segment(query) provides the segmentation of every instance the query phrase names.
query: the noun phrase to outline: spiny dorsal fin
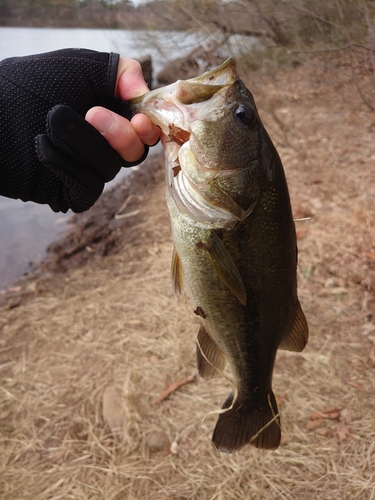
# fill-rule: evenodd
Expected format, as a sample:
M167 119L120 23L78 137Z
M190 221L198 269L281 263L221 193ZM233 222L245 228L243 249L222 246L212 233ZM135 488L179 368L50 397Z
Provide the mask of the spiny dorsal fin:
M246 291L245 286L237 266L226 247L219 237L213 232L209 241L205 246L214 268L221 280L238 299L242 305L246 305Z
M172 287L174 295L176 299L182 296L183 282L183 271L181 261L174 246L173 249L171 267Z
M280 349L288 350L297 352L301 352L304 348L307 343L308 339L308 325L306 319L299 302L298 302L296 315L294 321L293 325L290 332L282 342L280 346Z
M205 380L220 376L226 364L226 357L222 350L217 345L203 325L202 324L198 333L196 350L197 366L200 376Z

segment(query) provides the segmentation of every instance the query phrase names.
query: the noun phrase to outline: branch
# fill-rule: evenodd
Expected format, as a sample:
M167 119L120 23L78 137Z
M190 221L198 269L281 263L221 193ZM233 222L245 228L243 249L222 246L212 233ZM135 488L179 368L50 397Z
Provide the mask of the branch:
M373 112L375 112L375 108L368 100L363 93L361 88L359 84L358 83L356 76L352 73L348 73L337 68L327 65L326 67L331 70L338 73L343 75L351 79L355 86L359 95L366 106Z
M345 37L346 39L347 37L346 35L339 26L334 23L323 18L309 11L297 6L295 6L296 9L309 16L331 26L332 26L342 33Z
M192 375L188 377L179 381L177 381L173 383L159 395L155 402L160 403L169 397L169 395L176 391L177 390L184 385L191 383L196 381L196 375Z
M290 53L294 54L295 53L302 53L311 54L316 53L329 52L342 51L353 47L357 47L373 52L375 52L375 48L369 47L355 42L351 42L339 47L332 47L324 49L317 49L306 51L291 51Z
M370 57L371 57L372 68L373 70L374 82L375 84L375 43L374 26L372 26L371 21L370 14L367 2L366 0L364 2L365 9L365 13L366 21L368 28L370 45L372 49Z

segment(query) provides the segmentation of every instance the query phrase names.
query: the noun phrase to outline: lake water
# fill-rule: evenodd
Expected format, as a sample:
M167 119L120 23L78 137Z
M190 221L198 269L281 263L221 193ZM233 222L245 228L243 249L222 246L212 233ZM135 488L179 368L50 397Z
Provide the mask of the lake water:
M152 56L154 69L156 73L166 60L179 56L190 51L196 43L196 38L179 32L168 32L167 36L162 32L153 32L152 36L143 32L135 32L118 30L86 29L17 28L9 27L0 27L0 60L9 57L26 55L71 47L87 48L102 51L113 51L130 58L138 58L148 54ZM30 262L39 262L45 254L45 248L63 232L69 215L61 214L56 214L47 206L40 205L30 202L24 203L19 200L12 200L0 196L0 290L6 287L28 270ZM125 175L130 171L123 169Z

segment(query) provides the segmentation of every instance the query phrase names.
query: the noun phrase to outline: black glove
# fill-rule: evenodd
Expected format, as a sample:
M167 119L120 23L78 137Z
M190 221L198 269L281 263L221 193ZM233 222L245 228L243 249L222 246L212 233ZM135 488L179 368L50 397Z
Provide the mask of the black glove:
M38 55L7 59L0 63L0 149L1 153L0 176L0 195L49 204L53 210L65 212L69 209L79 212L89 209L101 194L105 182L112 180L123 166L132 166L144 160L149 150L146 146L144 156L137 162L126 163L94 127L84 120L85 113L92 107L98 105L104 106L129 119L132 115L126 102L114 97L119 55L103 53L82 49L65 49Z

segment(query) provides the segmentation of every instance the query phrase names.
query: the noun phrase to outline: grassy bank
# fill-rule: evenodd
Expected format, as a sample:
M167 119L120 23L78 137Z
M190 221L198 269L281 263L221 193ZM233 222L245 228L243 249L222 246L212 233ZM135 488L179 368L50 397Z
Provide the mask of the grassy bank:
M194 352L197 327L185 304L174 303L169 275L172 245L164 196L162 161L137 173L130 182L105 195L93 210L75 219L69 238L53 246L51 260L40 275L23 281L5 296L0 312L0 435L2 450L0 458L0 497L13 500L82 499L216 500L221 499L293 500L374 499L375 433L374 429L375 311L375 228L374 115L362 101L351 78L338 85L342 97L327 79L336 71L327 72L318 59L273 73L243 73L248 87L252 90L267 128L278 149L286 170L295 218L309 218L297 224L299 251L299 295L310 326L310 342L302 354L279 352L273 381L282 420L282 446L274 453L246 447L235 455L219 455L209 442L216 418L211 412L218 409L231 389L225 379L188 383L158 403L164 389L196 373ZM359 82L365 87L366 75L358 73Z

